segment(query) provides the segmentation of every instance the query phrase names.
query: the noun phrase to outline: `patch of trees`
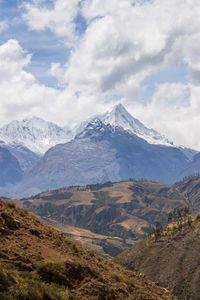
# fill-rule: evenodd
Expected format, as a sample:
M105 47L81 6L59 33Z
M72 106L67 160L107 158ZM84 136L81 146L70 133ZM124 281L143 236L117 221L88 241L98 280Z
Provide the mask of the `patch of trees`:
M86 187L93 191L98 190L103 188L112 187L113 185L113 183L109 181L108 182L102 183L100 183L88 185Z
M101 191L96 191L98 192L93 192L93 194L95 198L95 199L92 200L92 202L99 206L106 205L114 206L117 201L118 200L122 197L111 197L109 194L109 192Z
M155 224L152 228L150 236L156 241L158 241L161 237L166 236L172 236L176 233L181 231L183 227L190 226L188 227L192 226L192 218L188 207L184 207L182 208L176 208L169 213L168 218L168 223L166 226L162 226L161 223L157 222Z

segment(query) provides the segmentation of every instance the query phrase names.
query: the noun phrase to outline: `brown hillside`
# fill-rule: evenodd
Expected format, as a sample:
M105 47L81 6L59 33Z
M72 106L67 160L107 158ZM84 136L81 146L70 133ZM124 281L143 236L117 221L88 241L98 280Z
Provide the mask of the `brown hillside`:
M123 248L131 245L135 240L143 238L149 231L151 226L157 222L166 223L170 211L175 208L180 207L184 207L188 205L188 201L178 188L170 187L160 183L149 181L135 181L131 180L125 182L90 185L83 187L74 187L45 192L28 199L23 199L23 204L27 207L35 211L38 215L55 221L64 227L60 229L66 232L66 226L74 226L88 230L99 235L119 238L114 247L109 238L105 241L99 242L98 238L92 242L101 246L105 252L111 255L119 254Z
M116 260L125 266L132 270L136 270L144 274L154 281L158 282L160 285L169 289L181 300L200 300L200 251L199 253L200 245L200 220L198 216L191 224L184 225L182 229L176 230L172 233L169 229L176 228L177 224L175 223L169 226L167 230L164 231L165 236L163 236L156 241L155 241L154 237L148 238L136 244L130 249L128 249L121 254Z
M174 299L166 290L162 289L139 274L126 270L118 265L109 260L104 259L65 238L58 232L43 224L35 217L26 211L14 205L13 203L0 201L0 299L7 300L21 299L26 300L39 300L96 299L102 300L139 299L153 300L166 299Z

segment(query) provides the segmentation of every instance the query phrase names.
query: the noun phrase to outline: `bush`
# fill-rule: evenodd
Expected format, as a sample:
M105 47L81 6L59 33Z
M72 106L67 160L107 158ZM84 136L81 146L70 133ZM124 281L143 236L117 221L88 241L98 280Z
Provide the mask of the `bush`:
M69 300L69 294L68 290L59 284L43 282L39 276L36 272L18 272L14 270L6 270L0 266L0 300Z
M6 291L15 283L15 279L11 271L7 270L6 270L0 266L0 292L2 292Z
M29 280L26 287L22 288L19 289L15 294L15 299L18 300L65 300L69 299L69 292L65 289L55 284L49 284L32 280Z

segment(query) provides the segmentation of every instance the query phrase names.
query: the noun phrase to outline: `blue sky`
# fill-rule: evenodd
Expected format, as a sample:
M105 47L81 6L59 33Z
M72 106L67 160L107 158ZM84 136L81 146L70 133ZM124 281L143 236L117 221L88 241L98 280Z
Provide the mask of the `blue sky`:
M0 36L0 43L4 43L9 39L17 39L25 50L26 48L32 55L32 62L26 69L32 73L37 79L37 80L43 84L57 88L59 87L58 82L54 77L48 74L48 71L52 62L58 62L62 65L66 63L70 55L70 49L65 46L64 42L49 30L39 31L29 30L29 29L21 17L22 9L22 4L32 2L29 0L26 1L22 0L9 0L11 1L2 0L0 3L0 18L8 23L8 28ZM185 64L181 64L178 68L164 70L156 72L145 78L142 84L146 89L145 96L146 94L146 102L151 98L157 85L166 82L182 82L186 83L188 80L188 69ZM87 27L86 21L82 15L78 14L75 19L76 27L80 35L84 33ZM46 7L52 7L54 2L49 0L45 2ZM117 98L117 94L113 96Z
M64 46L64 42L49 31L45 31L38 32L31 30L30 31L21 17L22 11L21 5L25 3L25 2L29 3L32 1L16 0L2 0L0 3L0 17L8 23L8 27L5 31L0 34L0 42L1 44L5 43L8 39L16 39L21 43L22 47L32 54L32 60L31 64L27 69L36 76L36 77L40 82L50 86L57 86L57 81L53 77L48 75L48 71L51 63L54 62L60 62L62 65L66 62L69 55L69 50ZM49 5L51 1L45 1ZM78 24L80 28L80 20L78 20Z
M0 3L0 18L8 23L8 28L0 36L0 43L3 44L9 39L17 39L24 49L28 50L28 52L32 54L32 61L30 66L28 66L27 70L34 74L40 82L48 86L58 87L58 81L47 73L52 62L58 62L62 64L65 64L69 58L71 49L67 48L63 40L59 38L49 30L38 31L30 30L21 17L23 9L21 4L33 2L30 0L2 0ZM152 74L143 81L143 85L147 88L147 99L153 95L156 85L165 82L188 82L188 69L186 65L182 64L178 68L170 69L156 72ZM78 14L75 19L76 27L77 31L80 35L84 33L87 27L86 21L82 15ZM43 6L52 8L53 4L52 0L43 1Z

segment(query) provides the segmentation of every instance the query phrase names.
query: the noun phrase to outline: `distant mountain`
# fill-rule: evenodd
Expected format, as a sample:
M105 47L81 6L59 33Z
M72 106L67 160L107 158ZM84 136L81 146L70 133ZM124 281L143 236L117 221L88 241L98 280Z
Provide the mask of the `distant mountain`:
M39 160L41 156L39 155L38 155L27 148L19 144L11 143L13 144L7 144L1 141L0 143L0 147L7 149L17 160L23 173L26 172L35 166L35 165Z
M111 125L113 128L120 127L129 132L137 136L151 144L160 145L179 148L190 161L199 152L192 149L181 146L176 145L171 141L164 136L153 129L147 127L137 119L132 116L126 109L122 104L117 104L119 105L114 106L111 110L102 115L99 115L91 118L81 124L76 131L73 131L75 137L75 133L78 134L86 128L88 124L96 120L100 120L103 124L107 125Z
M24 173L28 171L34 167L39 160L40 156L39 156L27 148L21 145L15 144L7 144L0 140L0 191L1 195L8 196L9 194L9 190L16 184L22 181Z
M0 146L0 187L3 187L9 184L15 184L21 181L22 179L23 174L18 161L15 156L11 154L11 152L7 149L3 147Z
M0 142L1 140L8 144L15 144L23 146L40 155L43 154L52 147L58 144L63 144L73 139L87 127L89 123L99 120L105 125L111 125L113 128L120 127L132 134L136 135L151 144L162 145L173 147L177 147L163 135L151 128L148 128L137 119L132 116L125 108L122 104L118 104L109 111L101 115L95 116L88 119L83 122L78 126L71 129L67 127L61 127L52 122L48 122L40 118L36 117L29 119L25 119L21 121L12 121L11 123L7 124L0 128ZM191 160L197 151L183 147L176 146Z
M171 142L164 136L160 134L154 130L148 128L137 119L132 116L125 108L122 104L119 104L115 106L109 111L104 114L93 117L88 120L89 121L84 121L77 130L76 132L77 134L84 130L90 122L93 122L98 119L99 120L104 124L106 125L110 125L114 128L119 127L123 128L124 130L134 134L143 139L152 144L156 144L169 146L173 146L173 142Z
M196 175L200 174L200 153L197 153L190 162L187 166L187 167L180 175L180 179L184 177L190 176L192 175Z
M27 119L20 121L14 121L0 128L0 139L6 143L13 143L20 144L26 147L32 151L41 154L45 153L48 149L57 144L65 143L71 138L71 134L69 129L60 127L53 123L45 121L39 118L33 118L31 119Z
M154 129L150 129L148 128L137 119L132 116L125 108L122 104L115 106L112 110L99 117L99 119L105 124L109 124L114 127L121 127L125 130L134 134L152 144L156 144L169 146L173 146L173 142L169 141L166 137L160 134L156 131Z
M187 164L189 159L177 148L151 144L148 143L144 140L120 127L114 127L109 124L105 125L101 120L97 119L87 125L85 129L75 137L75 139L63 145L57 145L49 150L32 170L26 174L22 189L28 193L29 188L37 192L48 189L57 188L64 186L86 184L109 181L113 181L131 178L139 179L144 178L170 183L174 181Z
M131 116L121 104L116 106L110 111L100 116L93 117L89 120L82 123L78 129L70 131L65 128L61 128L54 124L38 118L29 119L21 121L14 121L0 129L0 138L4 141L7 148L18 160L20 167L23 172L23 182L12 191L5 191L5 195L20 195L25 196L37 193L46 189L59 188L63 186L76 185L82 185L100 182L125 180L129 178L139 179L144 178L158 181L166 183L172 183L182 176L190 166L196 152L194 150L175 146L164 137L154 130L149 129L138 120ZM39 155L41 157L38 162Z

